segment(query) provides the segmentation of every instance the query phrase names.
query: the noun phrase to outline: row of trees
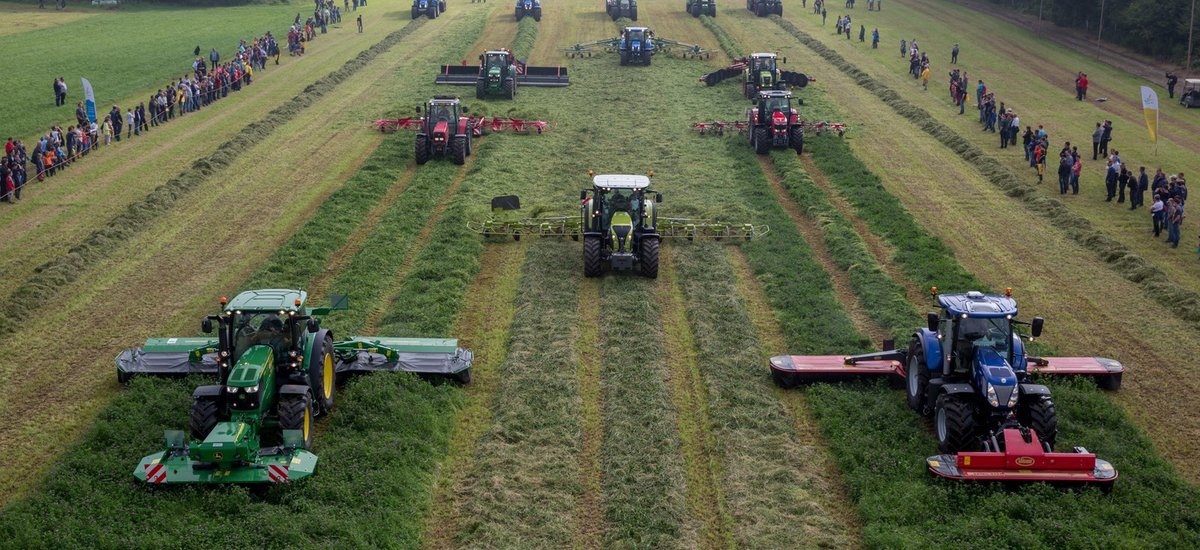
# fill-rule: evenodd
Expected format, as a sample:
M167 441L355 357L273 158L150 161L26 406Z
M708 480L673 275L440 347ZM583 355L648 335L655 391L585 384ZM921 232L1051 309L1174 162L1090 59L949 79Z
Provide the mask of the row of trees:
M1103 8L1103 28L1101 34L1103 39L1158 58L1182 62L1187 58L1189 43L1189 28L1194 0L989 0L993 3L1041 16L1060 26L1088 30L1093 36L1098 32Z

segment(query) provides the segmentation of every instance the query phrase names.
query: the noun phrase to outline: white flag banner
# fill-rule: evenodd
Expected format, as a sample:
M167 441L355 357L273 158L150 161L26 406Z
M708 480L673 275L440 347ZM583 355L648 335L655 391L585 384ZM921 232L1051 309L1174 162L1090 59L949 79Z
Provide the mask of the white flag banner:
M94 123L97 121L94 92L89 80L85 78L81 78L82 88L84 92L86 113L90 121Z

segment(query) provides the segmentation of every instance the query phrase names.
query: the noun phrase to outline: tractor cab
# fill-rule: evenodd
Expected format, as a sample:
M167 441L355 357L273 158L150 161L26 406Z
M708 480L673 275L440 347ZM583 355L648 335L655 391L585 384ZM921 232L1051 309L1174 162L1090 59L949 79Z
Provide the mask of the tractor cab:
M267 289L242 292L224 306L224 315L205 317L202 328L207 334L213 330L213 320L217 321L219 333L218 345L222 383L235 386L254 386L259 376L254 376L242 367L261 370L272 364L288 370L298 368L298 357L303 356L304 330L315 332L318 327L303 306L308 295L303 291L284 289Z
M760 92L758 99L757 119L762 122L784 127L791 123L796 114L791 105L792 95L790 91L769 90Z
M585 251L585 276L598 276L601 271L601 262L605 261L615 270L631 270L637 262L641 264L643 274L652 277L657 276L657 248L660 235L656 232L657 216L655 204L661 201L661 194L654 193L652 198L648 197L650 177L638 175L594 175L592 189L581 191L581 221L584 235ZM647 257L647 245L653 249L652 258Z
M754 53L749 58L747 68L749 79L754 81L758 87L766 89L776 86L778 82L778 63L780 59L775 53ZM786 64L786 58L782 58L782 62Z
M494 76L499 77L503 71L513 64L511 52L507 50L487 51L480 56L481 63L489 77Z
M457 121L460 118L462 109L460 100L455 97L438 96L428 101L426 108L426 119L434 123L441 122ZM420 112L420 106L417 111Z
M647 41L653 39L653 31L645 27L626 27L621 33L622 40L628 48L635 51L640 50Z

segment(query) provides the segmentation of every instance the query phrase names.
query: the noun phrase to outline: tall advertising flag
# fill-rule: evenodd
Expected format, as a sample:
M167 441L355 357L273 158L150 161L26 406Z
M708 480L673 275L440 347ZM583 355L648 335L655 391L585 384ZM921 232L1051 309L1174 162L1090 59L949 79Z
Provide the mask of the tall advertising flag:
M1151 140L1157 145L1157 130L1159 114L1158 99L1155 91L1147 86L1141 86L1141 93L1144 115Z
M82 88L84 92L86 113L89 118L90 122L96 123L97 121L95 101L93 88L89 81L85 78L81 78Z

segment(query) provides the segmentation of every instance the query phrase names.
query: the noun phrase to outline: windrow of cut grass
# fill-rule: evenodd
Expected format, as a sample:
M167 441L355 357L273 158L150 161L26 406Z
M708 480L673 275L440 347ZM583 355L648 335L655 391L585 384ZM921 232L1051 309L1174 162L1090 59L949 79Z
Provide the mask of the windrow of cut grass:
M1032 212L1053 221L1054 226L1080 245L1096 253L1105 265L1129 281L1138 284L1144 294L1174 314L1195 326L1200 323L1200 294L1171 281L1163 271L1127 246L1098 229L1086 218L1072 211L1058 199L1039 193L1033 185L1023 182L1009 169L951 128L939 121L924 109L913 104L891 88L860 69L837 52L798 28L788 20L772 16L773 20L786 32L836 67L895 111L977 168L987 180L1021 203Z
M722 50L731 58L738 58L746 55L737 41L725 31L725 29L718 24L714 18L707 15L701 15L699 18L702 24L713 34Z
M262 137L268 135L299 115L309 106L367 65L375 57L399 43L422 25L423 20L415 20L364 51L328 75L316 81L290 100L260 119L247 125L243 130L217 148L214 153L197 161L142 200L134 203L104 226L98 229L64 255L41 265L31 277L17 284L11 296L0 305L0 337L10 334L20 326L22 320L32 314L64 286L77 278L89 268L166 213L181 199L214 174L229 166Z
M601 463L604 474L604 501L609 528L605 534L605 547L687 547L682 535L687 513L684 491L685 479L675 410L668 398L664 374L667 360L662 340L661 312L654 297L654 281L612 275L605 279L601 285L598 327L601 373L603 429Z
M540 23L535 21L530 17L524 17L518 24L518 29L511 45L511 50L515 58L523 60L527 59L532 52L537 40Z

